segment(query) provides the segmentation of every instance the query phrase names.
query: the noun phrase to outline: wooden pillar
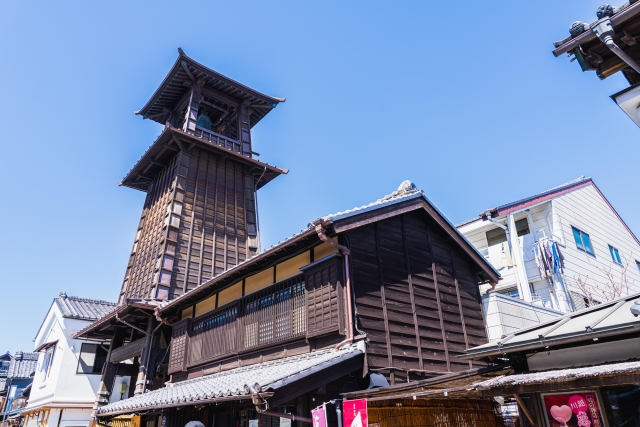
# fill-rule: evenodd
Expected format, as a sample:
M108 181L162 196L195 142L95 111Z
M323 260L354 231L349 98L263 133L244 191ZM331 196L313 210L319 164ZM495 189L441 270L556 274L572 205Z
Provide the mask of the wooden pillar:
M251 109L248 102L246 101L240 105L240 112L238 116L238 138L241 143L242 149L242 154L245 156L251 157L252 152L250 119Z
M192 87L187 106L185 121L183 127L183 131L190 134L195 134L197 118L198 114L199 106L201 98L201 89L204 84L204 80L198 79L192 86Z
M150 318L147 328L146 333L144 346L141 352L139 369L134 394L137 395L144 393L147 385L147 375L149 372L149 363L153 345L154 342L152 333L157 325L157 322L155 318Z
M111 341L104 366L103 367L101 378L96 395L95 407L103 406L109 403L109 398L111 394L117 370L117 364L109 362L113 351L123 345L125 336L125 328L121 327L116 327L115 332ZM94 409L91 415L91 425L94 425L95 421L95 416L96 410Z

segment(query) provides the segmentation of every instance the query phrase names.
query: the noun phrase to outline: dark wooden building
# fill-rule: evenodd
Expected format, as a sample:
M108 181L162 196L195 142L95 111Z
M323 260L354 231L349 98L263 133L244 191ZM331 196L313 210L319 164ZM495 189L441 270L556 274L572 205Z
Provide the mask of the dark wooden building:
M346 392L366 388L370 382L400 384L469 369L478 363L457 359L468 348L487 342L478 285L499 280L499 274L409 180L403 183L397 191L369 205L317 219L303 231L260 253L255 191L284 171L253 159L249 129L282 99L266 97L198 64L182 54L156 94L138 114L166 124L163 133L121 183L147 192L147 198L122 289L119 307L75 336L110 343L97 402L96 417L117 427L131 426L135 414L146 414L137 421L171 427L198 420L208 426L248 426L248 419L263 419L263 425L276 426L282 420L309 422L309 408ZM113 401L115 376L138 376L127 400Z

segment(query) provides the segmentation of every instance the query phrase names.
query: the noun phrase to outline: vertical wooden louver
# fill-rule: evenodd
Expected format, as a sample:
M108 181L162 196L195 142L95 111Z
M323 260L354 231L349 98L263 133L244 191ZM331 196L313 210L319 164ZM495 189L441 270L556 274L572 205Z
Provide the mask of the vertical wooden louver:
M183 319L173 325L172 331L170 355L169 360L168 373L171 374L186 370L186 358L187 354L190 325L191 319Z
M342 257L337 255L333 255L325 261L313 265L305 270L305 281L307 292L307 337L314 337L335 332L343 334L345 329L343 276Z

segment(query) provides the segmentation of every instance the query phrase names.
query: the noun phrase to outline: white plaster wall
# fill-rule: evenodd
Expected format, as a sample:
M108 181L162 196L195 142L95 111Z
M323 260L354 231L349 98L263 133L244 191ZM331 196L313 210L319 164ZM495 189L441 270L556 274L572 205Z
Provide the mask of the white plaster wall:
M503 335L508 335L520 329L528 327L554 319L563 315L564 313L524 302L518 299L510 297L497 293L492 293L484 295L482 299L488 336L490 341L495 341L500 340Z
M65 408L63 409L55 408L50 411L49 417L46 423L39 423L37 419L31 419L24 427L88 427L90 423L90 419L91 409Z
M71 338L71 335L87 325L89 321L63 318L55 303L53 304L48 313L36 337L34 348L51 341L58 340L51 368L48 376L41 370L44 354L40 354L37 369L27 407L36 407L51 403L93 404L100 379L100 374L90 375L76 373L82 341Z

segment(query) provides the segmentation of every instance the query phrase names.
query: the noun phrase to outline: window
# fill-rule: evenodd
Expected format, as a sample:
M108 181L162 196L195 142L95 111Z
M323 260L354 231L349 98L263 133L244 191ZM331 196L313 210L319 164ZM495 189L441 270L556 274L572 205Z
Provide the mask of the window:
M102 345L82 343L77 369L77 373L88 374L100 374L107 357L107 350Z
M53 360L56 345L54 344L45 349L43 361L40 369L42 373L42 377L44 378L48 377Z
M507 241L506 234L506 230L501 228L497 228L486 232L486 237L488 242L488 246L496 245ZM528 219L524 218L515 222L517 233L519 237L530 233L527 220Z
M518 299L520 298L518 289L516 288L514 289L512 289L505 292L505 296L506 295L510 297Z
M613 261L618 264L622 265L622 263L618 249L615 248L610 245L609 244L609 249L612 260Z
M0 362L0 377L5 377L7 376L10 364L11 363L7 361L4 361Z
M572 229L578 250L585 252L590 255L595 256L589 235L578 229L572 226Z

